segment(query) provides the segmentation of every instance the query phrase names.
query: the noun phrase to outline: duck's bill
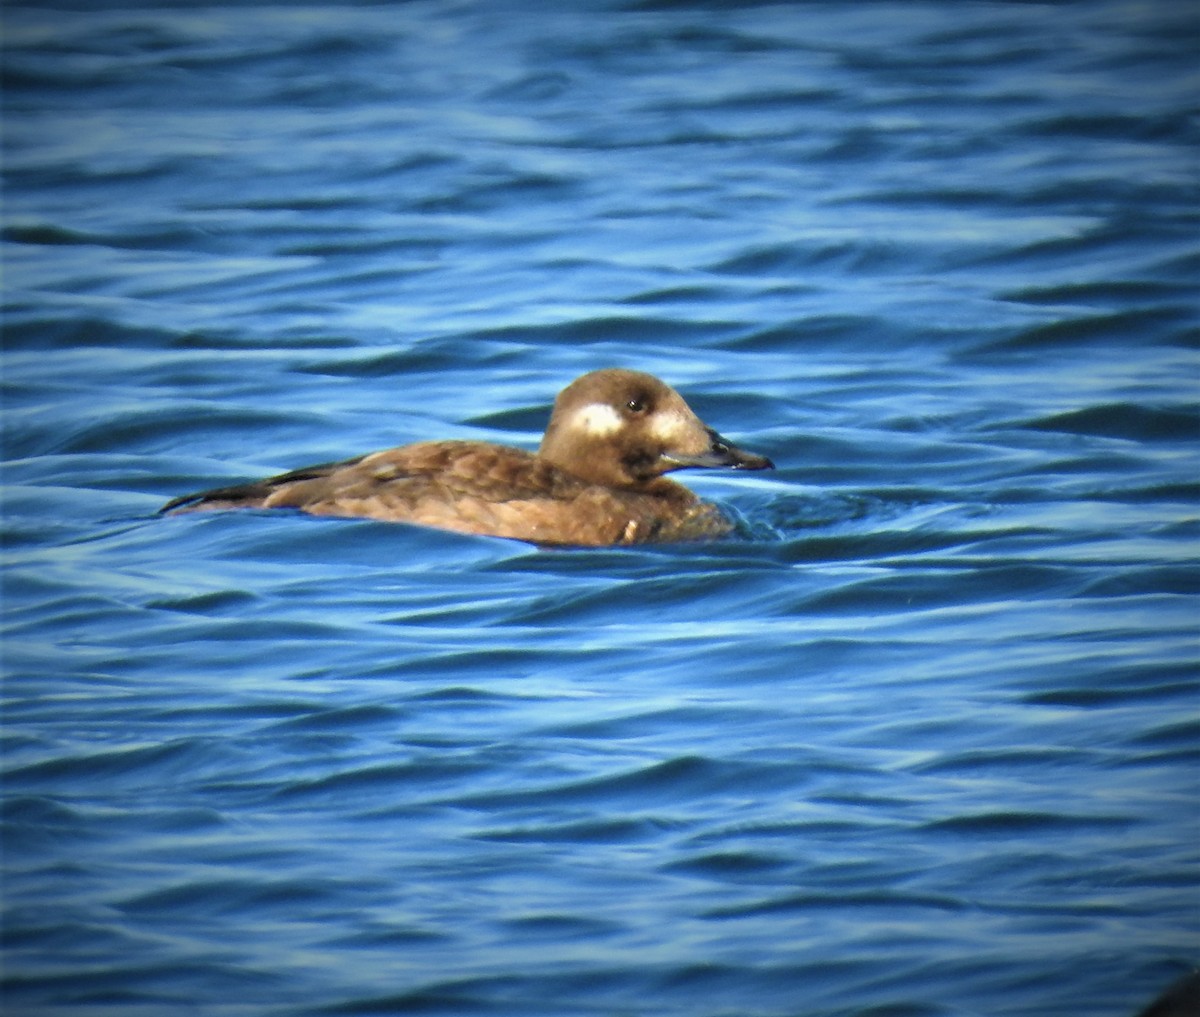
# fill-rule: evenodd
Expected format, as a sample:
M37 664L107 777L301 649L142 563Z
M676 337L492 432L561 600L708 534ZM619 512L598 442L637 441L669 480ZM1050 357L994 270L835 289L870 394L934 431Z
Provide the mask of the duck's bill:
M744 451L722 437L717 432L709 430L710 445L708 449L698 454L664 453L661 458L675 468L695 467L704 468L728 468L744 470L774 469L774 463L767 457Z

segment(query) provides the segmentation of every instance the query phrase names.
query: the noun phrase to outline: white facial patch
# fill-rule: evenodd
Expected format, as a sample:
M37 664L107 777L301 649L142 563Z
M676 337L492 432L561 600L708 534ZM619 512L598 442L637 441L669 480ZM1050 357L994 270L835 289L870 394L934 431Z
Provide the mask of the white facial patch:
M652 414L649 423L649 430L657 438L664 442L671 442L683 439L693 428L691 419L685 414L679 410L662 410Z
M590 403L577 410L573 418L573 424L581 428L591 435L601 437L615 434L623 428L625 423L618 411L608 404L602 403Z

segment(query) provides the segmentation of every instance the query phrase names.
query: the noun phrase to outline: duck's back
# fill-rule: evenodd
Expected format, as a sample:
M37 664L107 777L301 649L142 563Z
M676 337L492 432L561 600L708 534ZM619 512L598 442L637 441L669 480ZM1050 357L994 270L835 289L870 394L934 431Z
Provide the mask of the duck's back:
M586 483L526 450L480 442L436 441L382 451L342 462L303 469L244 485L222 488L174 500L163 509L185 511L240 507L295 508L311 514L362 517L416 523L467 533L485 534L547 544L601 545L650 541L699 539L727 533L731 526L718 511L678 484L664 480L650 492L624 491Z

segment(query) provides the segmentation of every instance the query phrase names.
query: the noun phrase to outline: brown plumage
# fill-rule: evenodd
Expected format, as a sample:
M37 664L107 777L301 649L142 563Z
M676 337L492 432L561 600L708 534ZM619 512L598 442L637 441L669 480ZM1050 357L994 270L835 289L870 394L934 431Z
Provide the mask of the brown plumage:
M683 467L771 468L771 460L741 451L704 425L674 390L650 375L615 368L587 373L560 392L538 453L477 441L432 441L376 452L345 461L302 469L263 480L175 498L161 509L164 513L233 508L294 508L316 515L353 516L414 523L467 533L513 538L540 544L589 545L677 541L719 536L732 528L720 511L662 474Z

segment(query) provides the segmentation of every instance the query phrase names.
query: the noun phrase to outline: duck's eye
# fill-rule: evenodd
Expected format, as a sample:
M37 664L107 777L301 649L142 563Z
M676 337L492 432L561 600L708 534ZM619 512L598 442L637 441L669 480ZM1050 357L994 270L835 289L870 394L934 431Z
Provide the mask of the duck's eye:
M645 411L647 407L645 400L638 398L632 398L627 403L627 408L631 413L639 414Z

